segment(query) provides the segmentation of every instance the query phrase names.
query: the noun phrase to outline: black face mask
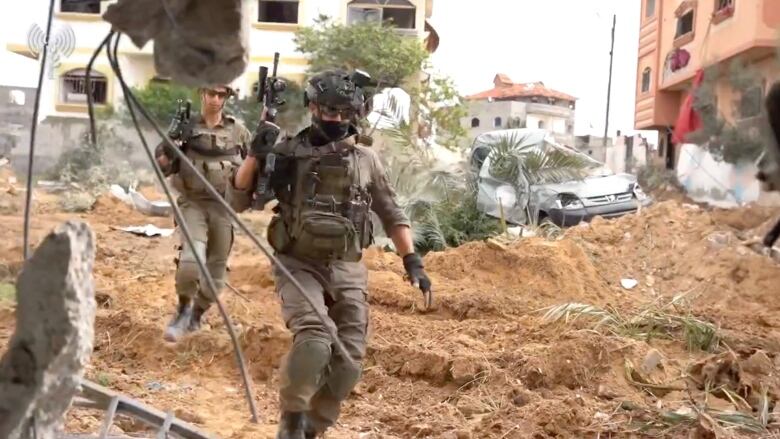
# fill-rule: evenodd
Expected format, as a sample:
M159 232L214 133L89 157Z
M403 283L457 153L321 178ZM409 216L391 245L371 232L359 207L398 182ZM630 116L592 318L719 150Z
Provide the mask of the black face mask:
M317 127L320 134L328 141L336 141L346 137L349 132L350 125L349 121L331 121L315 120L313 125Z

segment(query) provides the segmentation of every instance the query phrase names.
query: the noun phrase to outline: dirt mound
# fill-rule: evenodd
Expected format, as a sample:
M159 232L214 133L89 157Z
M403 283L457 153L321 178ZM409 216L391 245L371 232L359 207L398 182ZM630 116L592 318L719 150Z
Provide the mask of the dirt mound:
M405 281L403 265L397 255L373 249L367 251L371 318L363 378L351 396L332 438L524 438L635 437L640 430L662 437L682 437L734 427L719 417L723 410L736 410L749 419L769 416L768 431L759 423L761 433L739 432L754 437L773 433L779 395L780 307L776 298L780 265L742 245L743 238L771 225L773 212L752 207L743 211L713 210L669 200L616 220L595 219L592 223L567 230L561 240L525 239L502 248L479 242L425 256L425 266L434 283L434 309L421 310L421 294ZM237 234L228 280L242 295L225 290L221 296L238 332L253 380L254 396L261 413L261 425L250 425L229 337L215 307L205 315L206 328L172 347L160 338L176 303L173 280L177 238L144 238L113 230L109 226L153 223L170 227L170 219L146 217L111 196L103 196L84 217L97 232L96 289L101 303L96 320L95 349L87 377L165 410L169 410L226 438L272 438L278 409L279 366L292 338L282 322L269 263L241 232ZM572 302L594 305L628 322L645 322L646 312L663 306L689 324L673 333L663 331L663 324L611 326L597 312L563 315L555 322L543 318L546 308ZM0 229L1 260L10 275L18 271L21 254L21 218L17 215L3 217L8 227ZM703 323L713 325L721 342L710 352L690 351L688 340ZM97 431L101 414L74 409L66 425L75 432ZM33 221L33 242L70 215L38 212ZM0 344L6 343L13 326L13 312L0 307ZM269 212L242 214L258 232L267 226ZM620 281L627 278L639 281L635 289L624 289ZM124 420L120 426L127 432L139 429ZM149 199L157 199L152 188L141 190ZM672 298L681 294L686 298L667 307Z
M481 242L469 243L457 248L430 254L425 258L425 264L435 286L436 304L434 309L457 319L476 318L494 315L518 315L534 311L549 304L564 301L603 303L614 297L586 254L577 243L570 241L559 241L553 242L532 238L504 248L492 248ZM403 281L403 267L392 255L371 253L367 258L369 267L372 271L370 276L371 296L375 303L402 309L414 307L419 295Z

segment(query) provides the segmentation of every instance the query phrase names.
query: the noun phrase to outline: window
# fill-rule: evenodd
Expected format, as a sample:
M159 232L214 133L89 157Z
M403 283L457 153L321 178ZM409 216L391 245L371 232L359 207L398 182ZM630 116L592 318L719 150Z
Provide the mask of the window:
M494 127L501 127L502 125L502 118L500 117L495 117L494 120Z
M78 69L67 72L62 76L61 85L61 101L67 103L87 103L86 70L82 69ZM105 104L107 99L107 80L105 76L97 72L92 71L90 82L90 93L95 104Z
M480 121L477 117L471 119L471 126L472 128L476 128L480 126Z
M655 10L655 0L646 0L645 7L645 18L649 18L654 16Z
M259 0L258 7L258 22L298 24L299 0Z
M742 118L749 118L759 116L762 110L763 96L763 88L759 85L750 88L741 93L739 104L739 113Z
M715 0L716 4L715 10L718 11L724 10L728 8L733 8L734 6L735 0Z
M100 0L60 0L60 12L75 13L100 14L101 10Z
M690 9L690 11L682 15L678 19L677 24L677 28L675 38L679 38L693 32L694 20L694 11Z
M649 92L651 83L651 70L649 67L644 69L642 76L641 91L642 93L646 93Z
M544 121L540 120L538 122L538 128L541 129L545 128L545 126Z
M416 9L413 4L405 0L354 0L349 4L347 20L348 24L365 23L380 23L393 26L399 29L414 30L416 27Z
M574 128L575 127L571 124L568 124L567 127L567 133L569 134L573 134Z

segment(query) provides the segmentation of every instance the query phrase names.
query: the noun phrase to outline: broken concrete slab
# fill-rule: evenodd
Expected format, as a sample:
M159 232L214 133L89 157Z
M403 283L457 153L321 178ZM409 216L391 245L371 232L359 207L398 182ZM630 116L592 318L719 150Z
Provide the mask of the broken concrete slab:
M154 52L155 68L158 74L188 86L199 86L231 83L245 71L248 65L250 2L239 0L202 1L189 0L121 0L109 6L103 16L106 21L112 24L114 29L128 35L138 48L143 48L150 40L154 40Z
M54 438L73 397L78 391L82 376L93 347L93 329L95 312L94 287L92 273L95 251L94 234L87 224L79 222L66 222L47 236L21 270L17 284L16 331L10 341L8 350L0 361L0 437L10 439L45 439Z

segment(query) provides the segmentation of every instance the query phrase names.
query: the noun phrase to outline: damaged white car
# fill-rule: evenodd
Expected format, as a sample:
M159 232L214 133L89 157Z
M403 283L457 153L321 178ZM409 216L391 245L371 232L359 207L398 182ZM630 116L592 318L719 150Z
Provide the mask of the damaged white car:
M631 213L652 203L651 197L644 193L635 176L630 174L614 174L605 165L574 149L558 144L545 129L511 129L483 133L474 140L469 157L471 168L478 176L477 206L483 212L497 218L503 216L508 223L520 225L535 223L551 222L562 227L575 225L597 216L612 218Z

